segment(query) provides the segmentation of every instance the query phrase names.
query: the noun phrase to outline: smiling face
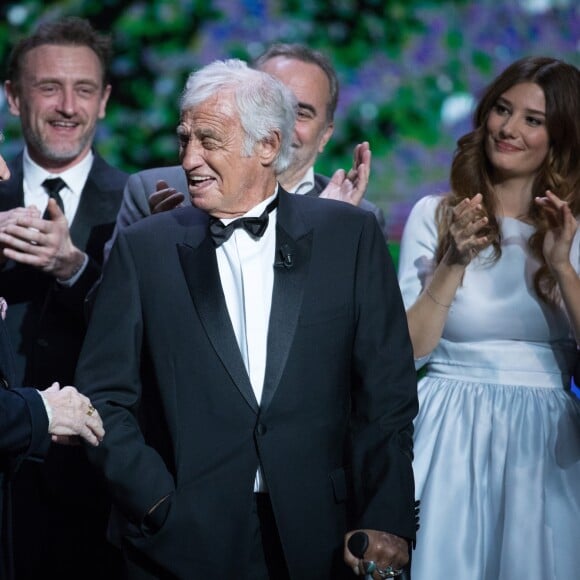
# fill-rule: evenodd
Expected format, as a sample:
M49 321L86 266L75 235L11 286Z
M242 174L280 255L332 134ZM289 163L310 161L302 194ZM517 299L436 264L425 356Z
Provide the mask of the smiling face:
M20 77L16 83L7 81L5 87L11 113L20 117L23 133L31 158L42 167L61 171L73 166L85 157L92 145L98 119L105 117L106 104L110 93L110 86L103 86L103 72L98 56L87 46L55 45L43 45L32 49L24 54Z
M328 79L324 71L317 65L282 56L277 56L267 60L259 69L277 78L294 93L298 101L298 108L292 146L293 158L291 165L279 178L284 187L291 188L303 178L309 168L313 166L319 153L323 151L333 132L333 123L327 120L327 109L330 99L330 87Z
M487 135L485 145L487 155L494 170L495 177L501 179L516 177L533 178L544 161L549 151L549 135L546 127L545 98L542 88L535 83L523 82L513 86L499 97L490 112L486 124Z
M234 101L234 95L230 92L221 92L197 106L183 111L177 130L181 162L186 174L191 201L194 206L218 218L229 218L242 215L272 194L275 188L276 178L271 164L279 149L279 142L258 143L251 155L244 155L244 133Z

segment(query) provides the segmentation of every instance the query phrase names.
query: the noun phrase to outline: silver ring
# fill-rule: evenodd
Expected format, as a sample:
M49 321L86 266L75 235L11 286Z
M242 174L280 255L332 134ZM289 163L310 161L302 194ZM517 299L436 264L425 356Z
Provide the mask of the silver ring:
M402 574L403 573L403 569L395 569L391 566L387 566L387 567L383 569L377 568L376 571L380 577L381 578L383 579L388 578L394 578Z

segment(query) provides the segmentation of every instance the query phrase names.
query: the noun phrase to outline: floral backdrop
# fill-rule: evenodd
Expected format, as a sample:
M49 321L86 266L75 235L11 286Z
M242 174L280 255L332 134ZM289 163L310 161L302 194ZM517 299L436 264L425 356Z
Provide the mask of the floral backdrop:
M35 27L40 20L72 14L88 18L98 30L112 34L116 53L112 66L113 92L106 119L101 123L96 146L109 161L128 171L176 163L177 98L190 71L217 58L238 57L252 60L272 41L301 42L326 52L336 66L342 86L334 136L316 168L320 172L329 174L339 167L349 167L354 144L368 139L373 152L372 174L367 196L385 210L394 247L411 205L423 194L446 191L448 171L456 139L469 129L471 108L484 86L512 61L524 55L541 54L559 57L580 67L580 4L575 0L480 0L473 2L458 0L425 1L403 0L111 0L87 1L78 0L5 2L0 9L0 62L4 64L12 44ZM6 138L0 150L9 159L21 146L18 121L10 116L3 95L0 99L0 126Z

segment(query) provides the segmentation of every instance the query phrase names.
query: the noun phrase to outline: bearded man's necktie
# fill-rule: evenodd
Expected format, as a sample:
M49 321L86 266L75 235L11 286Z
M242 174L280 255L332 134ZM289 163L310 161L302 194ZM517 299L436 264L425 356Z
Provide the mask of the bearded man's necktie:
M62 212L64 213L64 204L59 192L67 185L61 177L57 177L55 178L49 178L44 180L42 184L43 187L49 195L49 199L51 198L55 199ZM44 213L42 217L47 220L52 219L50 215L47 208Z

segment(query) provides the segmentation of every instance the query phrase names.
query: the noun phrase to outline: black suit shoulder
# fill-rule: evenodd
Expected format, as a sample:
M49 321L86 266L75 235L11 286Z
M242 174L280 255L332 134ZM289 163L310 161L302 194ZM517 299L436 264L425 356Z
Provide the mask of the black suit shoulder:
M373 213L379 225L385 239L388 240L388 233L386 219L383 210L373 203L363 197L359 205L360 209ZM328 177L321 174L315 174L314 178L315 180L314 186L311 191L306 194L309 197L318 197L326 187L330 181Z
M286 198L284 203L290 204L302 213L305 221L320 224L336 225L337 221L349 220L358 220L362 223L367 216L368 212L359 207L340 201L329 199L322 199L317 196L290 194L284 191L280 195Z

